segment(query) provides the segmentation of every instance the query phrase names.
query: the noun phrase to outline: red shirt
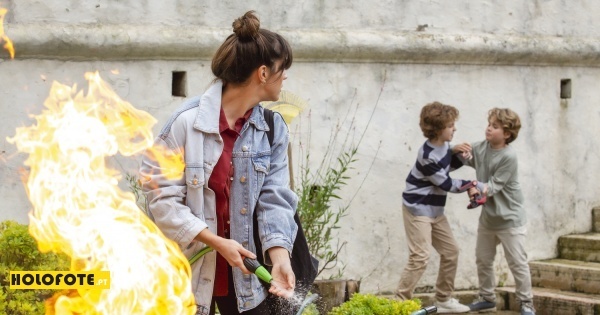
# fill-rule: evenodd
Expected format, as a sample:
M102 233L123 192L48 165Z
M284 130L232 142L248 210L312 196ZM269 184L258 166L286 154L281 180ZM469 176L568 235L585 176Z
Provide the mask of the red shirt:
M230 129L226 117L221 107L219 126L219 130L224 145L222 153L210 176L208 186L215 193L216 201L217 229L217 235L221 237L229 239L230 235L229 207L230 187L233 180L234 168L232 158L232 153L235 142L240 135L239 133L252 112L252 109L248 110L243 117L239 118L235 123L234 130ZM228 262L217 252L217 257L214 289L213 296L228 296Z

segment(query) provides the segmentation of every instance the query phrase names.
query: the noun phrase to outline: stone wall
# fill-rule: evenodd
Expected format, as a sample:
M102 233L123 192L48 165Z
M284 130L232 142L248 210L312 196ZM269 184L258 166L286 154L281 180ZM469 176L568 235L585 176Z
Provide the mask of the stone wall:
M590 230L592 208L600 203L596 174L600 167L598 129L600 118L598 82L600 78L600 28L594 20L600 13L600 4L590 0L571 3L555 0L515 4L502 1L384 1L283 1L269 5L257 0L240 4L235 1L116 1L0 0L0 6L9 9L4 28L15 44L16 58L12 60L0 49L0 139L0 218L26 222L30 206L19 175L25 157L5 140L19 127L34 123L28 116L39 113L53 81L85 87L83 73L97 70L123 98L159 119L155 133L184 98L171 95L173 71L187 72L187 97L201 93L212 79L210 57L230 31L232 21L249 9L256 9L264 27L280 32L290 41L296 56L283 87L309 101L310 108L289 127L295 144L294 163L299 161L309 133L313 165L325 150L332 128L349 113L356 113L356 130L341 129L358 139L361 130L367 128L352 177L341 196L352 201L348 216L343 219L339 239L348 242L341 256L347 278L362 279L362 291L386 292L393 291L408 257L400 207L404 181L424 140L417 124L421 106L435 100L456 106L461 111L455 141L483 140L488 110L493 107L511 107L520 114L524 126L514 145L520 156L520 173L529 219L529 259L554 258L559 235ZM466 196L450 195L446 211L462 250L456 286L463 289L477 286L474 257L478 210L466 210ZM439 258L434 253L429 267L420 284L434 286ZM122 172L134 172L139 158L110 160ZM561 99L561 80L571 79L571 98ZM473 170L463 168L452 175L457 178L472 178ZM505 263L498 265L498 274L509 273Z

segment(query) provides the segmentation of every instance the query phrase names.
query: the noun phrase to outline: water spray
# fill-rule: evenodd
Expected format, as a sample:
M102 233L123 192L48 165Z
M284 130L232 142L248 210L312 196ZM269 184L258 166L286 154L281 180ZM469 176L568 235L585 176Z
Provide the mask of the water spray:
M310 295L302 302L302 303L296 315L301 315L305 308L310 304L315 301L319 298L319 295L315 293L314 293Z
M266 283L271 284L273 278L269 271L259 262L255 259L246 258L243 259L244 266L251 272L255 274L258 278ZM314 293L309 296L305 298L300 307L296 315L301 315L304 309L311 303L318 299L319 295ZM212 250L212 248L207 246L198 252L188 259L190 265L194 263L198 260L203 256ZM416 313L414 315L421 315L421 313ZM431 313L422 313L423 314L433 314Z

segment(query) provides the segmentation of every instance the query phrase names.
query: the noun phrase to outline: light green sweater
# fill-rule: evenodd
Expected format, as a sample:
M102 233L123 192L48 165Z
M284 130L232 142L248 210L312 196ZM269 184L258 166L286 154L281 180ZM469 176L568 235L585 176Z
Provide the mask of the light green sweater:
M518 179L518 162L515 150L510 145L498 150L492 149L487 141L477 142L472 144L472 152L473 158L467 161L463 160L464 164L475 168L477 181L488 184L488 197L487 201L484 205L480 216L480 224L488 229L497 230L523 226L526 222L526 216L523 204L524 199Z

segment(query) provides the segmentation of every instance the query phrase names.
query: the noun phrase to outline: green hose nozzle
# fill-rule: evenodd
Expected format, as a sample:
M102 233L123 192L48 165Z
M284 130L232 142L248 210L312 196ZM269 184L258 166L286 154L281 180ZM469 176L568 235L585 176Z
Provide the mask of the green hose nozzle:
M266 269L265 267L260 264L257 260L248 258L244 258L243 262L246 268L250 271L254 273L258 278L267 283L270 283L273 279L271 275Z
M248 258L244 258L243 262L246 268L257 276L258 278L267 283L270 283L273 279L270 273L267 271L265 267L260 264L257 260ZM188 259L190 266L207 253L213 250L212 248L207 246L198 252Z

